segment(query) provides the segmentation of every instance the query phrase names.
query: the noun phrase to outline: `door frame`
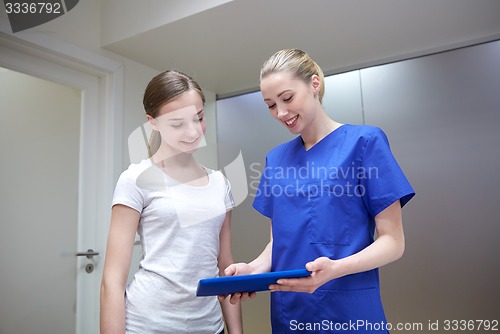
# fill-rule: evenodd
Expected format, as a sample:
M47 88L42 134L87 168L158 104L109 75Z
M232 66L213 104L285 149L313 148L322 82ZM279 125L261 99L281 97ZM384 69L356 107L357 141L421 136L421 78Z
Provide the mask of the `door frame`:
M84 257L77 257L76 334L99 333L99 290L109 224L111 199L116 179L122 169L123 153L122 135L123 99L123 65L111 59L59 40L42 33L10 33L0 16L0 66L40 78L81 89L80 143L78 207L78 237L77 242L78 252L90 248L99 251L100 255L92 259L95 266L93 275L86 274L83 268L88 260Z

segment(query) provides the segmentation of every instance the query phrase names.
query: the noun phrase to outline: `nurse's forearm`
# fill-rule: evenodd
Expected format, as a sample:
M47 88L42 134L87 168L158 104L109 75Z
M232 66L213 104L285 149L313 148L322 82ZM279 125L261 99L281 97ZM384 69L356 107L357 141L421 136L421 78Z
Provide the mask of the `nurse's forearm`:
M260 255L256 259L249 263L249 265L252 269L252 273L262 273L271 271L272 259L273 234L272 231L272 222L270 222L270 241Z
M404 247L404 241L400 239L396 239L387 234L382 234L374 243L357 253L341 259L333 260L326 257L320 257L306 264L306 268L314 273L309 278L287 279L280 279L277 284L271 286L271 291L294 291L311 293L324 284L334 279L353 274L370 270L384 265L397 259L402 253L401 249Z
M388 235L384 235L379 237L375 242L361 251L355 254L340 260L336 260L341 277L342 276L366 271L381 267L398 259L401 257L404 251L404 241L395 240L395 239Z
M253 273L259 273L268 272L271 270L272 248L272 239L267 245L261 254L255 259L251 262L249 264L253 269Z
M361 251L339 261L339 265L346 274L350 274L369 270L383 266L400 258L404 252L405 244L401 208L399 201L397 201L391 205L375 217L378 238L370 245Z

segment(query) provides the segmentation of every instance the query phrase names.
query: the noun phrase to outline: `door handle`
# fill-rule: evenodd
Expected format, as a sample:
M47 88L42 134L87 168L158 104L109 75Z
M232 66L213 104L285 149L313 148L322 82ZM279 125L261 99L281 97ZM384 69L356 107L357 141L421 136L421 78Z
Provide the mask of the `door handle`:
M92 249L89 249L85 252L78 252L77 251L76 256L85 256L90 259L94 256L100 255L99 254L99 252L97 252Z

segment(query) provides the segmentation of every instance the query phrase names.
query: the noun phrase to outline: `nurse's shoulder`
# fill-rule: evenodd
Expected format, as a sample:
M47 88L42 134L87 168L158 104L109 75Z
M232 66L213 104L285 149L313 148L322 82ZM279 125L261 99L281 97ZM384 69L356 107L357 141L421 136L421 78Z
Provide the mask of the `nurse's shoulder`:
M359 143L366 145L370 142L376 142L380 140L384 142L388 143L388 139L386 134L380 127L369 125L353 125L347 124L342 127L346 133L347 141Z

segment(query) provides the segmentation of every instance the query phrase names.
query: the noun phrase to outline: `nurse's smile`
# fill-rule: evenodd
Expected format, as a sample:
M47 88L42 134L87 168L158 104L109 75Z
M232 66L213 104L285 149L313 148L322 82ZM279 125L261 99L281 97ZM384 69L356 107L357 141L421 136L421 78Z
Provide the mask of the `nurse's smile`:
M299 115L297 115L283 122L285 123L287 127L294 127L297 123Z

